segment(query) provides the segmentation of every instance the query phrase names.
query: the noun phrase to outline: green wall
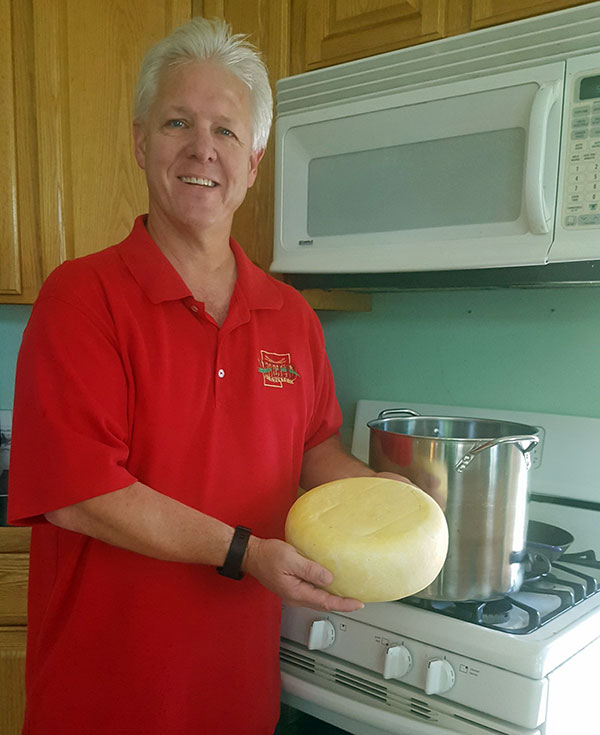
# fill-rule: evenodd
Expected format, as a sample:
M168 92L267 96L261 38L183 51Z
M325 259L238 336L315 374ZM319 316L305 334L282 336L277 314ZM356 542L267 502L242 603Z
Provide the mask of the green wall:
M13 305L0 305L0 410L12 408L14 396L14 380L17 355L23 332L31 311L31 306Z
M321 312L328 352L332 363L345 423L352 424L356 400L361 398L483 407L600 417L600 289L595 287L414 292L374 295L372 313Z
M365 313L320 312L345 423L352 424L356 400L362 398L463 405L600 417L600 287L413 292L373 295L373 311ZM0 306L0 409L12 408L16 355L30 306Z

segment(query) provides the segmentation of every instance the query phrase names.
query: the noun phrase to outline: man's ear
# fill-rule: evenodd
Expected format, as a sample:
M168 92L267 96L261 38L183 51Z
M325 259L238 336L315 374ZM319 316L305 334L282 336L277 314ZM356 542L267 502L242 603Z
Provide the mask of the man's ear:
M251 153L249 161L249 165L248 188L249 188L253 185L256 179L257 174L258 166L264 155L265 149L259 150L261 151Z
M134 153L137 163L141 169L145 169L146 134L144 123L136 119L133 124Z

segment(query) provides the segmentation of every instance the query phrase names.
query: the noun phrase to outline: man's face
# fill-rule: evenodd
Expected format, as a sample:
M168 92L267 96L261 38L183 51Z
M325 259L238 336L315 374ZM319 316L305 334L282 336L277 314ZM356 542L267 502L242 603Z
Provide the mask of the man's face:
M207 236L229 235L233 215L244 199L247 190L254 182L262 152L252 153L252 124L250 94L246 85L230 71L209 62L191 62L162 70L157 93L145 122L134 124L135 153L138 164L145 170L149 191L149 221Z

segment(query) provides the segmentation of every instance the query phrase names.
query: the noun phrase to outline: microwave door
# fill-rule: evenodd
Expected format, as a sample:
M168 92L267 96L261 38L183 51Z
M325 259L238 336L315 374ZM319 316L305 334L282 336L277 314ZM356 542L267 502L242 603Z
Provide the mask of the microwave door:
M552 64L414 91L285 116L277 121L275 256L272 270L284 272L383 272L474 268L542 264L552 241L564 63Z

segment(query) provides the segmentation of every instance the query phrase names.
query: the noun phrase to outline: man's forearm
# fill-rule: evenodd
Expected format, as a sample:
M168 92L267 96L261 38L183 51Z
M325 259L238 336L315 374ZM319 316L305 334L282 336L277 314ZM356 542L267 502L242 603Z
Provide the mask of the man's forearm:
M140 483L45 514L49 521L58 526L94 537L112 545L162 560L219 566L224 563L234 531L230 526L159 493ZM331 574L319 565L301 556L293 547L278 539L262 539L251 535L242 566L243 570L256 578L260 583L290 604L307 606L320 610L351 611L360 608L361 602L336 596L319 587L331 583Z
M350 477L371 476L376 474L373 470L345 450L337 436L333 436L307 451L304 456L300 483L303 490L308 490L320 484L339 479Z
M223 564L233 533L234 528L154 490L141 483L137 482L128 487L98 496L46 514L46 518L54 525L91 536L112 545L162 560L217 565Z

